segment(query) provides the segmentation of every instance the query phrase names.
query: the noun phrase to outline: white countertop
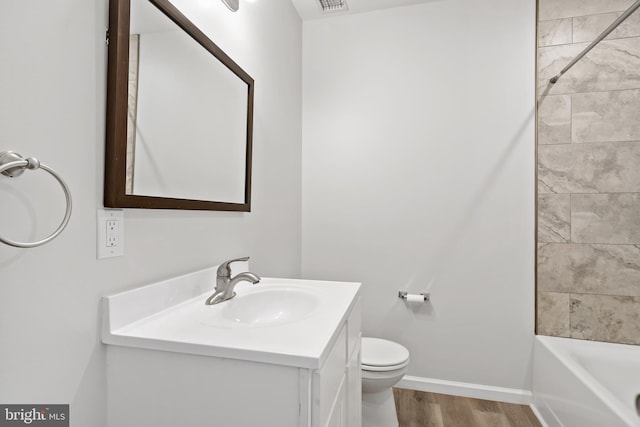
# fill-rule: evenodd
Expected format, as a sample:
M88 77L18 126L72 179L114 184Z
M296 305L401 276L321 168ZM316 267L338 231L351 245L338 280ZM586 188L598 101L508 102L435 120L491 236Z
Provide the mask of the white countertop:
M317 369L321 367L334 340L337 336L339 325L343 322L358 297L360 283L264 278L256 285L243 282L236 286L237 298L210 307L203 303L213 293L217 266L203 270L104 298L103 342L107 344L268 363L304 368ZM255 290L274 285L297 287L310 290L321 298L317 308L307 316L295 322L277 324L251 325L216 322L216 311L222 310L224 306Z

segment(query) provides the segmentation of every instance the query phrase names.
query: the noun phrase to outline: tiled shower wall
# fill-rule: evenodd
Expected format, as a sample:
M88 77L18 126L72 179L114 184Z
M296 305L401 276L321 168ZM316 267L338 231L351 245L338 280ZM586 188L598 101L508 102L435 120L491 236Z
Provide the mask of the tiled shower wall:
M548 84L549 78L556 74L624 11L635 0L539 0L538 49L538 240L537 267L537 330L538 334L623 343L640 344L640 9L552 86Z

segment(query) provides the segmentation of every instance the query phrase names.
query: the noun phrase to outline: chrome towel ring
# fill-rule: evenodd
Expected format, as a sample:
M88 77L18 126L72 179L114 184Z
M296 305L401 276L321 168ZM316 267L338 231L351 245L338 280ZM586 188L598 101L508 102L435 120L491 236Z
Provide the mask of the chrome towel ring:
M61 224L51 235L39 241L23 243L0 237L0 241L11 246L21 248L31 248L40 246L52 240L60 234L67 225L71 215L72 209L72 201L70 192L68 187L64 181L54 170L43 164L37 159L33 157L23 158L20 154L10 151L0 153L0 173L9 177L16 177L21 175L25 169L41 169L47 172L55 178L61 185L65 195L66 201L66 212Z

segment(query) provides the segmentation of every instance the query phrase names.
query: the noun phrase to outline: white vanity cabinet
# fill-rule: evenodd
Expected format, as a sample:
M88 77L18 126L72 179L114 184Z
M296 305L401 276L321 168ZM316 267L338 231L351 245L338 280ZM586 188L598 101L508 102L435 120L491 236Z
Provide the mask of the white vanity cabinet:
M309 427L357 427L361 425L360 315L359 305L357 302L342 325L336 339L327 350L327 357L320 369L311 369L232 359L119 346L107 346L108 427L115 427Z
M325 427L349 427L361 425L361 379L360 356L360 321L361 317L359 301L357 302L348 319L342 327L339 336L322 368L318 370L307 370L308 379L304 377L302 387L311 391L306 393L310 400L303 405L310 409L311 418L300 424L302 426Z
M108 427L359 427L361 423L361 375L360 362L361 312L359 298L359 283L298 281L306 285L348 293L334 298L330 311L315 310L315 316L330 316L319 323L310 317L288 325L229 329L198 326L198 311L206 313L203 302L196 298L197 303L181 302L174 308L159 310L142 307L144 319L123 316L123 312L137 306L131 298L122 299L122 294L105 298L103 340L107 345L107 405ZM164 297L151 296L152 305L168 299L176 301L175 287L164 284ZM193 289L186 293L193 297Z

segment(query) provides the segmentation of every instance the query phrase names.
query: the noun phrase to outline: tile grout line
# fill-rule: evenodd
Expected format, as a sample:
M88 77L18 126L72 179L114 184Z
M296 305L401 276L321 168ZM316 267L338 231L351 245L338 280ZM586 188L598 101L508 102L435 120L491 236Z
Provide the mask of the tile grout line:
M562 43L539 46L538 45L538 49L544 49L560 47L575 46L581 45L585 45L584 47L588 46L592 41L582 41L574 42L572 33L572 41L568 43ZM639 35L626 36L620 37L610 38L606 38L601 42L613 42L619 40L624 40L640 38L640 33Z
M576 17L571 17L571 43L574 44L574 38L575 40L574 33L574 24Z
M556 17L548 19L539 19L538 22L543 22L560 20L565 19L582 18L586 17L602 15L611 14L616 14L620 15L625 12L626 8L622 10L608 11L603 12L591 13L584 15L568 16L564 16Z
M541 293L547 293L564 294L569 296L574 295L581 296L579 295L596 296L600 297L623 298L629 298L640 299L640 295L623 295L607 293L597 293L581 292L577 292L572 290L568 291L558 290L542 290Z
M569 308L568 306L569 314L569 324L568 337L570 338L574 338L573 335L573 327L572 329L573 324L572 319L573 319L572 310L572 293L569 293Z
M543 98L559 96L566 96L583 95L598 94L615 92L615 93L619 92L632 91L640 91L640 84L636 87L618 89L598 90L585 91L579 92L571 92L555 93L544 95L540 95L539 98Z
M605 141L602 140L598 141L579 142L573 143L569 142L565 143L541 144L540 145L544 147L549 146L569 146L573 145L578 146L584 146L598 144L604 145L605 144L629 144L640 143L640 139L634 139L632 140L627 140Z
M548 245L584 245L615 246L640 246L640 243L606 243L584 242L572 242L568 241L564 242L544 242L540 241L539 244ZM555 193L545 193L548 194L557 194Z

